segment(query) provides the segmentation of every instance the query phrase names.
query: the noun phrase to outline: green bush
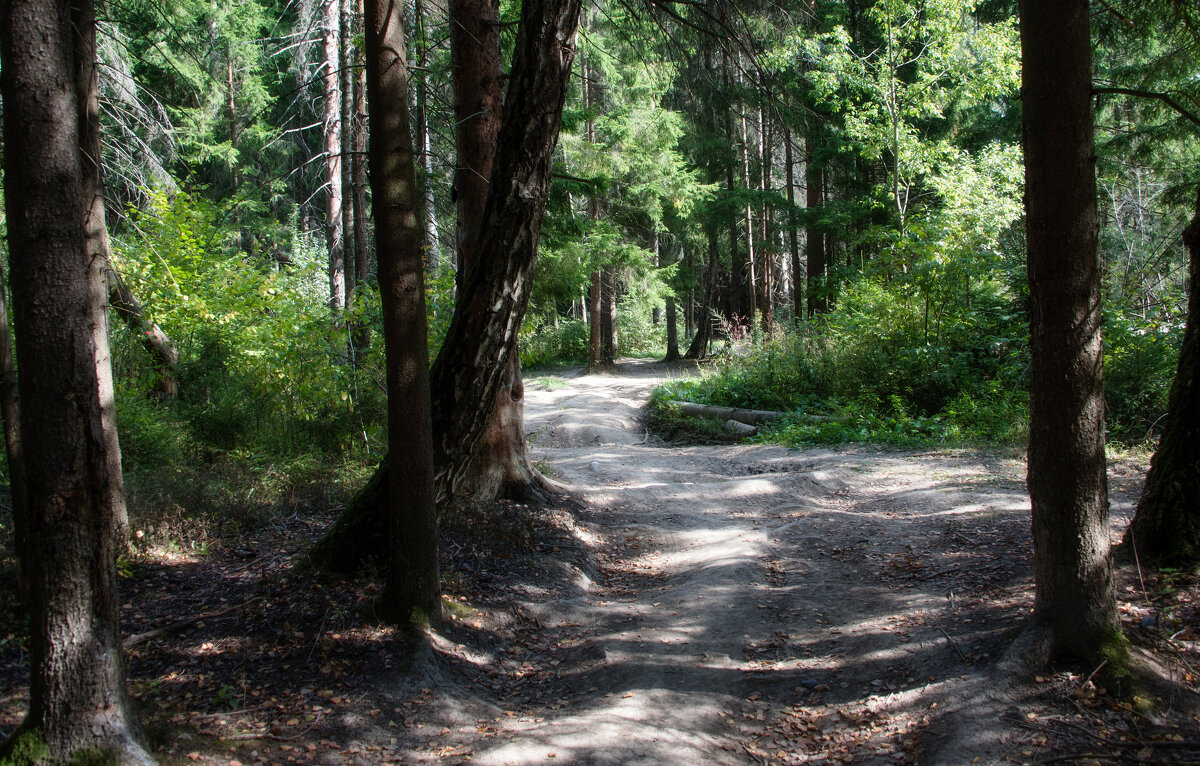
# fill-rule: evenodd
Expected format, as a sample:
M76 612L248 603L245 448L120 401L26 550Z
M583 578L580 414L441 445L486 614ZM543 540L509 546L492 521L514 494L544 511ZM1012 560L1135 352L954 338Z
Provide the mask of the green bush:
M1170 389L1176 369L1183 333L1182 323L1162 324L1147 320L1138 315L1115 312L1106 313L1104 324L1104 374L1106 409L1106 423L1110 439L1121 443L1134 444L1154 438L1161 427L1162 416L1166 413Z
M980 284L972 292L969 308L934 310L902 285L865 278L844 288L832 313L773 340L756 343L742 353L723 357L707 375L663 385L655 400L679 399L709 404L784 411L791 414L766 430L760 438L792 444L868 441L914 446L951 442L1007 441L1021 438L1026 431L1026 396L1023 383L1027 360L1020 330L1022 321L994 285Z
M552 366L566 364L585 364L588 358L589 344L589 333L587 325L582 320L560 319L556 326L546 325L535 331L522 335L520 342L521 360L524 367ZM527 321L527 326L537 323Z

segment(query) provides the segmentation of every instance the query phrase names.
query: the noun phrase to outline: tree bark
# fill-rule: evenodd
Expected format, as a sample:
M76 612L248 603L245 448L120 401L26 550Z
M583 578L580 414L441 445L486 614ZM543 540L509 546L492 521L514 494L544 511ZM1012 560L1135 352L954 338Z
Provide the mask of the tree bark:
M329 305L335 313L340 314L346 306L344 248L342 182L341 105L338 44L339 38L340 0L325 0L322 22L323 70L323 144L327 186L325 231L328 259L328 275L330 292Z
M353 80L353 118L350 127L352 152L350 158L353 203L354 268L357 282L366 281L370 273L370 228L367 216L366 190L368 185L367 172L367 80L365 63L356 48L354 58L356 65ZM352 350L355 364L370 346L370 326L365 322L358 322L351 329ZM354 0L354 29L357 34L364 34L364 0ZM362 293L357 290L355 298Z
M426 12L424 0L414 0L415 37L417 42L417 63L418 71L415 92L415 115L418 155L420 171L419 186L421 190L421 201L422 245L425 250L427 268L432 272L440 267L440 250L432 173L433 173L428 101L429 82L427 69L429 64L428 40L426 22Z
M499 0L451 0L449 6L457 163L454 174L453 195L457 205L456 240L457 264L457 283L460 290L469 282L470 272L478 263L478 255L473 249L480 238L489 186L503 115L503 83L500 45Z
M592 273L587 293L589 340L589 358L587 370L592 373L599 371L603 365L601 316L602 312L602 294L603 270L598 270Z
M353 41L353 0L337 0L339 7L339 126L340 152L342 156L339 169L339 177L341 185L342 217L341 225L343 258L343 300L347 309L354 306L357 282L361 275L358 271L355 250L356 241L353 235L355 215L353 181L353 114L354 102L353 83L355 67L362 63L356 61L357 51ZM350 358L354 356L353 341L348 351Z
M708 232L708 259L707 272L704 278L704 297L696 324L695 334L684 358L691 360L702 360L707 358L712 329L711 307L715 292L716 272L720 258L715 227L711 223L707 226Z
M601 305L600 318L601 348L601 365L610 367L615 365L618 354L617 325L616 309L617 305L617 285L616 270L614 266L608 265L602 270L600 284Z
M1194 217L1182 235L1189 254L1189 288L1188 309L1183 342L1169 398L1168 411L1164 430L1152 462L1134 520L1124 542L1134 547L1142 560L1155 561L1164 566L1190 567L1200 561L1200 190L1198 190Z
M801 289L801 266L799 244L799 234L796 219L794 164L792 140L790 130L785 130L784 137L786 181L786 190L788 205L787 225L789 237L791 273L792 301L794 320L798 327L804 317L803 291Z
M1028 270L1031 300L1030 437L1027 478L1031 497L1036 589L1032 634L1045 634L1039 651L1099 661L1103 656L1117 670L1111 651L1119 648L1109 544L1103 409L1100 276L1097 254L1097 221L1091 90L1091 65L1088 3L1084 0L1051 3L1023 0L1020 5L1023 66L1023 121L1025 141Z
M21 728L0 747L0 760L26 736L43 736L50 760L61 763L95 750L121 763L152 764L126 690L118 611L116 557L123 545L124 503L114 419L105 312L105 262L94 255L103 218L95 219L99 186L98 153L87 153L91 127L99 124L95 87L95 16L91 0L11 0L0 6L0 82L5 110L6 196L21 409L27 508L21 568L28 578L30 617L30 706Z
M810 122L805 138L806 144L805 172L806 178L806 212L807 216L806 237L808 312L810 317L827 312L829 307L827 295L825 237L818 220L823 202L823 171L816 159L815 134L817 130L814 122Z
M392 622L436 620L440 615L436 508L433 484L433 451L424 284L424 266L412 140L409 119L403 5L390 0L367 0L365 22L369 115L371 130L369 155L377 246L378 278L382 302L388 398L388 488L387 499L390 546L388 585L380 606Z

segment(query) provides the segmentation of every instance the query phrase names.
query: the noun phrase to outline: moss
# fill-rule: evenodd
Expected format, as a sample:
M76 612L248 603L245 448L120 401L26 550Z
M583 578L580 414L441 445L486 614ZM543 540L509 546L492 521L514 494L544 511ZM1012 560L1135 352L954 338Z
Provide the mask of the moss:
M1133 671L1128 640L1119 629L1114 628L1106 632L1097 649L1097 654L1104 663L1098 674L1103 684L1112 696L1118 699L1127 700L1135 698L1140 686Z
M33 766L49 759L50 751L40 730L19 728L16 732L0 745L0 766Z
M119 761L109 752L99 748L89 748L84 750L75 751L71 756L67 762L68 766L119 766Z

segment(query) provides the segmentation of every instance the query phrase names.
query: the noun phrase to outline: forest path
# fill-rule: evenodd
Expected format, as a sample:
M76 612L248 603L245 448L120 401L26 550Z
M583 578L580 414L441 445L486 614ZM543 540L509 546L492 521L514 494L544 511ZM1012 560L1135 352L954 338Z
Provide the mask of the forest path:
M526 423L534 456L584 499L580 532L599 563L595 572L575 571L573 589L533 593L520 605L530 624L496 701L505 713L478 727L484 737L462 743L477 764L671 764L798 763L827 758L858 763L969 762L975 754L998 755L1012 732L997 720L1003 700L992 699L987 669L1029 605L1028 503L1020 460L982 452L898 452L856 447L800 451L765 445L679 446L659 444L638 421L648 394L672 369L660 364L628 360L614 374L535 377L527 392Z

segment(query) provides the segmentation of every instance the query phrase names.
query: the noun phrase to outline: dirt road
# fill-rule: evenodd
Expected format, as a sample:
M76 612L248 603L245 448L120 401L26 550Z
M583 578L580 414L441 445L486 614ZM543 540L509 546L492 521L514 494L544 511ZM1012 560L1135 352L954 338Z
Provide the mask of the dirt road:
M975 452L900 453L864 448L798 451L766 445L664 446L641 426L638 412L664 367L629 361L616 374L536 379L527 395L526 425L535 458L585 499L577 534L599 565L565 571L563 586L529 594L520 609L530 620L524 643L510 663L508 706L467 743L474 763L682 764L787 763L851 759L856 763L969 763L976 755L993 761L1023 738L997 718L1014 700L990 680L989 668L1030 607L1027 502L1019 459Z

